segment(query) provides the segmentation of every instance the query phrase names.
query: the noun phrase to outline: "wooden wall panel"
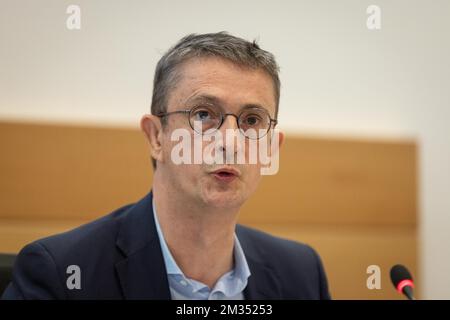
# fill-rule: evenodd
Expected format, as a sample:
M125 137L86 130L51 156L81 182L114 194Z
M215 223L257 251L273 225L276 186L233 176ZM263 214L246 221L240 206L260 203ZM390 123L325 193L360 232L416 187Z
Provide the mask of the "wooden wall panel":
M37 217L45 219L53 218L60 219L93 219L127 203L134 202L150 190L152 173L150 157L143 134L137 130L126 129L47 125L0 123L0 147L2 151L0 162L0 194L1 198L0 217L19 218L27 219Z
M400 298L391 287L388 277L389 267L396 263L405 263L417 275L417 200L416 145L410 141L373 141L288 136L280 154L280 170L277 175L264 177L258 191L241 210L240 222L288 238L311 244L322 256L329 278L333 297L339 299L383 299ZM142 133L135 129L111 128L0 122L0 252L17 252L26 244L38 238L65 231L101 216L121 206L138 200L150 190L152 174L148 148ZM366 267L371 264L379 265L383 270L382 290L373 291L366 288Z
M412 142L390 142L347 140L338 140L311 138L288 138L280 153L280 169L277 175L264 177L255 197L251 198L243 209L242 222L272 223L274 222L299 223L353 224L388 225L393 224L414 226L416 222L416 148Z

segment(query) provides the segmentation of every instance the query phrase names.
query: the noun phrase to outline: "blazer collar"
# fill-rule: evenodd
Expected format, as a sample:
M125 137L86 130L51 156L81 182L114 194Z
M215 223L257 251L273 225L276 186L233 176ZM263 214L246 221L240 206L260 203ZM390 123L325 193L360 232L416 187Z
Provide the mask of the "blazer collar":
M170 299L170 293L166 270L153 216L152 205L152 194L151 192L132 207L124 215L117 238L116 244L125 256L125 258L116 264L116 269L125 299L155 299L166 300Z

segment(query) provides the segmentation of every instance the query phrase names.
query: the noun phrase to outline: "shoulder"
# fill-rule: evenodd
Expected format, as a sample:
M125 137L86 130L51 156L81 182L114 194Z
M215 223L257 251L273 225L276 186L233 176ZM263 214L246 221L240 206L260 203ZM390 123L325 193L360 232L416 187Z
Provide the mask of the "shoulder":
M28 246L41 245L55 257L64 257L64 255L74 256L78 253L86 256L95 251L102 252L105 246L115 246L115 241L121 222L126 216L129 210L134 205L130 204L120 208L105 216L71 230L35 241Z
M117 290L109 279L114 279L114 263L121 255L115 248L115 240L121 221L131 207L130 205L121 208L97 220L69 231L35 241L25 246L19 253L16 258L13 271L13 280L5 291L3 297L5 299L69 299L69 293L65 286L67 275L74 266L83 273L83 279L88 280L82 283L83 287L88 289L92 284L99 281L107 283L104 290L113 293ZM81 294L94 292L96 290L82 290Z
M280 258L282 261L286 259L291 260L301 259L307 262L312 263L316 262L318 255L316 251L312 247L307 244L274 236L265 232L244 226L238 225L236 230L238 237L241 242L244 242L250 254L261 256L270 256Z

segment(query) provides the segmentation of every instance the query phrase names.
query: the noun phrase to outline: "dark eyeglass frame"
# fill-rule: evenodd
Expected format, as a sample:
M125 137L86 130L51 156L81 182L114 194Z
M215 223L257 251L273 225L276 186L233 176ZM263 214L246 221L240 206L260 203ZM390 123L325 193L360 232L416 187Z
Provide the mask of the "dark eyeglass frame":
M277 124L279 120L271 118L267 110L262 108L256 107L252 107L248 108L244 108L239 114L229 113L224 113L221 111L219 112L220 116L220 121L218 126L212 131L210 133L220 129L224 122L227 116L232 116L236 118L237 125L239 129L244 136L249 139L258 140L266 136L272 127L272 123L274 129ZM269 125L265 134L254 139L246 135L244 130L240 128L240 123L239 119L242 114L247 111L254 109L265 112L267 114L269 121ZM193 112L198 109L206 106L198 105L188 110L178 110L170 112L156 114L155 116L162 118L175 114L188 114L189 116L188 121L191 128L196 132L190 120ZM203 132L204 135L207 131ZM207 106L210 107L212 106Z

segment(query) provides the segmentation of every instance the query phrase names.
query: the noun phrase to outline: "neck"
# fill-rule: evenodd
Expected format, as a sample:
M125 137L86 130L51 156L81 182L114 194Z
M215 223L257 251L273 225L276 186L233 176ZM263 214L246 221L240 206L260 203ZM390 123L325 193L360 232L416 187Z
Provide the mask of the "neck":
M181 192L174 192L168 189L159 177L156 169L153 186L153 197L160 226L169 249L177 264L187 277L202 282L212 288L219 278L233 268L233 253L235 228L237 221L238 209L220 209L208 207L189 199Z

